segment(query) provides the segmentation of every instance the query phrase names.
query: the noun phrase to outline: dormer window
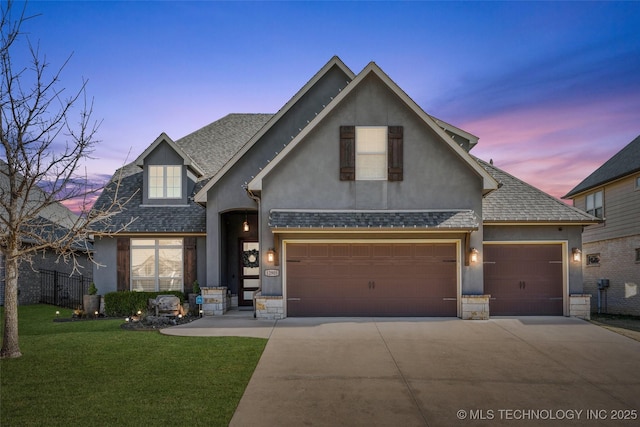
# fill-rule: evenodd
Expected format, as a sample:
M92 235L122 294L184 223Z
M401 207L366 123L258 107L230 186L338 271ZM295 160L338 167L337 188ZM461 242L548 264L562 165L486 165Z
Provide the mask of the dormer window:
M149 166L149 174L148 197L151 199L176 199L182 197L182 166L164 166Z

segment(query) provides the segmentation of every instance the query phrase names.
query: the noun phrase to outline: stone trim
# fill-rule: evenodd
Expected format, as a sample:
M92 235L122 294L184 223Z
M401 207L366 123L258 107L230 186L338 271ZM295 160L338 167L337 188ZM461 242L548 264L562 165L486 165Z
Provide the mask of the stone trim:
M570 298L569 316L574 317L580 318L586 320L590 320L591 306L591 294L571 294L569 298Z
M284 318L284 302L282 296L262 296L260 292L257 292L254 298L254 303L256 318L261 319L276 320Z
M462 295L461 299L462 319L465 320L489 320L489 303L490 295Z
M208 316L223 315L228 309L230 302L227 293L227 287L202 287L201 291L203 299L203 303L202 308L204 316Z

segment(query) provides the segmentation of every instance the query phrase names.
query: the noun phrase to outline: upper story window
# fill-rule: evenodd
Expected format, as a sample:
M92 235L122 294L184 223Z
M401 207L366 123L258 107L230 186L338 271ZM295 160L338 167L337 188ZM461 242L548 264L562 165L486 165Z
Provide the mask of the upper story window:
M586 196L586 212L594 216L599 218L603 218L603 191L597 191Z
M340 180L345 181L361 180L398 181L403 181L403 126L340 126Z
M151 198L157 199L182 198L182 166L149 166L149 174L148 197Z
M636 189L640 189L640 176L638 176L637 178L636 176L635 183L635 187Z
M356 155L356 180L387 180L387 127L377 126L358 126L355 133Z

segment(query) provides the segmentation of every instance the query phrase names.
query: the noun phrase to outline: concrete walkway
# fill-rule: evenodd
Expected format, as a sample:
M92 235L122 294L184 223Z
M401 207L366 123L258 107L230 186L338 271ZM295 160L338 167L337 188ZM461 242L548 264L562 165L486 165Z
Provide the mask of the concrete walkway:
M222 327L222 317L210 319L216 330L209 330L209 334L269 337L269 341L231 422L233 426L271 425L276 426L353 426L550 425L637 425L640 414L640 343L576 318L552 317L497 318L487 321L463 321L459 319L411 318L289 319L273 322L245 318L227 319L229 328ZM190 327L199 335L207 335L203 320ZM187 331L188 327L175 327L165 332L197 335ZM628 421L612 420L616 417L636 418Z

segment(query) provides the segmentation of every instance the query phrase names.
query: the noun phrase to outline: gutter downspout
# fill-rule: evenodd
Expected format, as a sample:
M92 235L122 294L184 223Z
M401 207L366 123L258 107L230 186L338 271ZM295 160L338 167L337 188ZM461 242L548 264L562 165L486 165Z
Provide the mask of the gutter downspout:
M257 204L258 220L258 234L259 244L262 245L262 230L261 211L260 206L261 208L261 198L253 193L249 188L246 183L244 187L247 193L248 197L252 199ZM262 292L262 273L260 273L260 284L256 293ZM253 317L256 318L257 312L256 314L255 292L254 297L253 306L254 310ZM260 247L260 256L262 256L262 247Z

